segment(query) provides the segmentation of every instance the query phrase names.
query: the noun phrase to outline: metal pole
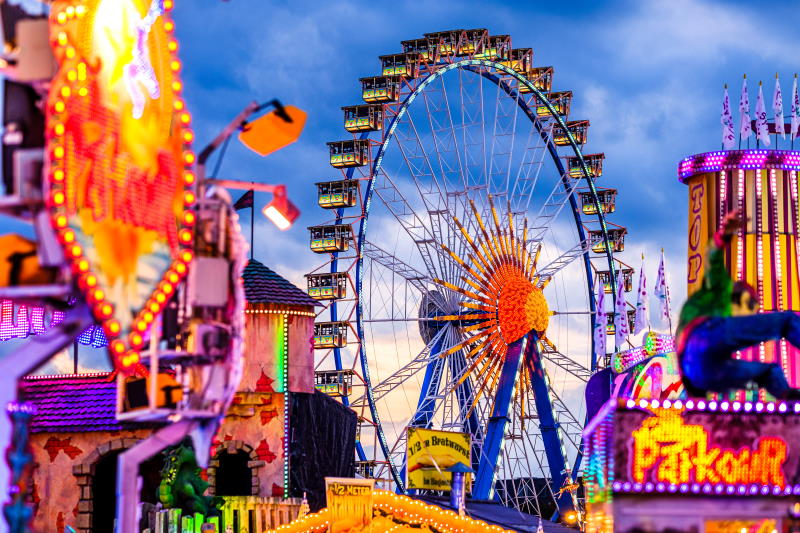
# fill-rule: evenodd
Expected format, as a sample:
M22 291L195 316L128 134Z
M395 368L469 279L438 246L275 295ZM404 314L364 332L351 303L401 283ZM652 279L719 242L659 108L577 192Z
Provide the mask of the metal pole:
M251 210L251 217L250 240L250 259L253 260L254 256L254 226L255 222L254 215L254 197L250 205Z
M73 341L73 374L78 374L78 344L76 340L74 343Z

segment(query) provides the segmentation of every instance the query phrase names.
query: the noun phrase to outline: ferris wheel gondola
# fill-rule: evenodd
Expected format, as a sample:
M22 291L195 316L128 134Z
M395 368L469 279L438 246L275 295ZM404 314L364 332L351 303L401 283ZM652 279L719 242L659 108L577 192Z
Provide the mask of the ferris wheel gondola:
M329 253L329 260L307 276L311 295L326 301L314 337L319 375L337 372L355 377L349 395L338 395L360 415L357 471L389 481L399 491L405 490L405 430L410 426L470 432L475 476L472 492L475 498L498 497L509 506L538 510L540 500L551 497L562 510L576 507L575 481L581 463L582 386L604 361L595 359L593 347L595 265L599 257L613 293L616 270L614 253L624 250L625 227L608 225L604 217L615 210L616 189L599 189L594 182L602 173L604 154L582 155L590 121L568 119L573 98L572 91L552 91L553 67L534 67L531 48L512 49L511 37L478 29L437 32L402 42L402 52L380 56L381 75L361 78L362 104L343 107L345 128L353 137L328 143L331 165L343 172L340 180L317 183L320 206L334 211L331 219L311 228L311 249ZM321 232L350 227L348 246L320 244ZM333 341L334 326L347 342Z

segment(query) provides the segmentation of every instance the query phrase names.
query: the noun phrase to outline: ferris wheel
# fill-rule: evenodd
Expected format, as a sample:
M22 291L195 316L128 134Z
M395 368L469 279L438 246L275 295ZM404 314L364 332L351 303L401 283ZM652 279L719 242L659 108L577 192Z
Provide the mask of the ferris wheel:
M594 360L594 283L605 283L607 293L615 291L615 253L623 250L626 229L606 222L605 215L615 210L616 189L597 187L605 154L582 154L590 121L568 119L572 100L571 91L552 91L553 67L534 67L531 48L512 48L511 37L477 29L438 32L402 42L402 52L380 56L381 75L360 79L363 104L343 107L347 139L328 143L331 165L343 174L338 178L316 183L319 205L331 213L327 221L309 228L311 249L329 259L307 277L309 294L326 305L315 321L316 388L340 399L359 413L357 473L389 481L398 491L405 491L406 430L410 427L469 432L472 440L473 498L498 498L507 505L536 512L542 499L554 499L560 510L576 507L576 478L580 469L581 433L584 422L583 385L603 361Z

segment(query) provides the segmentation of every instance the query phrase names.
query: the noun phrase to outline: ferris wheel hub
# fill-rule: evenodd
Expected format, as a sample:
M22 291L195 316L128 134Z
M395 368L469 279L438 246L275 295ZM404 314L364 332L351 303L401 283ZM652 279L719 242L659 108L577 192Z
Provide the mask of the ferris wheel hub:
M520 272L519 277L515 277L505 282L499 292L497 307L497 319L499 323L499 330L505 342L509 344L521 338L532 330L542 334L547 329L550 313L548 305L541 289L537 287L529 280L522 277Z

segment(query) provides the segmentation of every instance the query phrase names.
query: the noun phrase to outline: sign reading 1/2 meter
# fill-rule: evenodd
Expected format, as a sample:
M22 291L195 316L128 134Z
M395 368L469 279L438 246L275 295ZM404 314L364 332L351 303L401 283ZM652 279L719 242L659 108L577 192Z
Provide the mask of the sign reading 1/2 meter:
M47 103L48 137L46 178L49 185L52 222L86 299L110 340L109 349L116 368L130 374L136 366L147 332L176 289L176 285L185 275L192 258L192 231L195 215L188 207L195 202L193 164L191 119L181 95L182 87L173 21L167 16L175 0L56 0L51 7L50 40L60 69L53 79Z
M467 466L471 466L471 439L468 433L449 432L414 428L407 428L407 488L412 489L450 490L453 475L445 470L458 463L462 463Z
M371 531L373 515L373 499L375 479L325 478L326 488L327 507L330 514L330 524L329 531L339 533L358 533Z

